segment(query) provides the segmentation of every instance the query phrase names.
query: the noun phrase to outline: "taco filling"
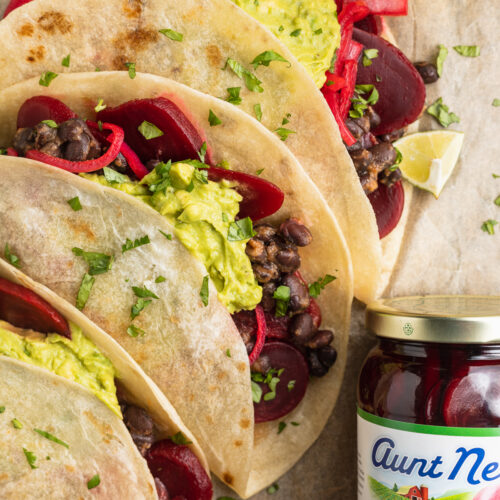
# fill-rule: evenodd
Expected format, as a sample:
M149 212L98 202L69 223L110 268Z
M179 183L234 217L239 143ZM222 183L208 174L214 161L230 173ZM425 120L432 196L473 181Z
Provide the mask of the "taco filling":
M174 235L205 267L218 292L218 297L232 315L247 350L252 372L252 390L256 423L274 420L291 412L305 396L309 377L323 377L336 362L337 353L332 344L334 332L321 328L321 310L314 299L335 277L328 274L312 284L306 284L300 273L301 259L298 248L311 244L313 235L299 219L292 217L275 224L257 222L276 212L283 204L284 194L277 186L256 176L213 166L211 150L202 134L172 100L163 97L130 101L109 109L101 100L96 104L96 122L80 120L63 102L48 96L36 96L25 101L18 113L17 132L6 154L31 158L80 175L88 180L119 190L138 198L164 216L174 228ZM208 300L208 280L199 291L203 302ZM85 253L80 249L72 249L78 255Z
M212 499L212 487L210 479L196 456L188 447L189 443L181 431L167 439L159 439L160 431L146 410L129 402L126 390L120 383L112 363L84 333L78 326L68 321L54 308L31 290L0 277L0 355L42 368L85 387L105 404L123 421L140 453L145 459L153 476L159 500L181 496L189 500ZM71 445L43 431L36 432L44 432L44 436L69 448Z

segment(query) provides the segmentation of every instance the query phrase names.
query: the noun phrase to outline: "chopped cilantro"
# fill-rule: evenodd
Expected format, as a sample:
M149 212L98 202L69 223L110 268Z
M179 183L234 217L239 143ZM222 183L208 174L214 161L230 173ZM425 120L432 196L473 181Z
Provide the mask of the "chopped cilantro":
M323 32L322 28L320 28L314 31L314 35L319 35L323 33Z
M293 421L291 423L292 426L300 426L300 423Z
M488 220L482 223L481 229L491 235L495 234L494 226L498 224L498 221L492 219L488 219Z
M495 205L500 206L500 195L496 197L495 202L494 200Z
M163 136L165 134L160 129L153 124L145 120L138 126L138 131L142 134L145 139L149 140Z
M41 86L49 87L50 83L59 75L55 73L50 71L47 71L42 74L40 78L39 83Z
M265 402L266 401L274 400L276 397L276 389L277 385L280 381L280 378L276 377L272 377L269 383L268 384L270 391L265 394L263 398Z
M7 150L4 148L0 148L0 155L5 155L7 154Z
M226 351L226 355L227 357L231 358L231 353L229 347Z
M96 487L100 484L100 478L98 474L96 474L87 482L87 486L88 490L90 490Z
M61 62L61 65L64 67L69 67L70 65L70 61L71 55L69 54L63 58Z
M492 106L497 107L499 107L500 105L500 99L498 98L494 98L492 102Z
M436 59L436 67L438 75L439 76L441 76L443 71L443 66L448 54L448 49L442 44L439 45L439 50L438 55Z
M4 413L6 408L5 406L0 406L0 414Z
M349 116L352 118L361 118L369 105L373 105L377 103L379 98L379 94L377 89L371 84L367 84L363 85L355 85L355 95L351 98L352 108L349 112ZM366 99L360 95L365 94L371 91L370 96Z
M204 276L199 294L202 302L205 307L208 306L209 296L209 276L207 275L208 276Z
M492 177L496 179L499 178L500 178L500 174L498 174L492 173Z
M258 169L256 172L256 175L259 176L261 175L264 170L264 168L260 168L262 169Z
M316 281L309 285L309 293L311 297L316 298L320 295L321 291L330 283L334 281L336 277L329 274L327 274L322 278L320 278Z
M285 422L281 421L278 426L278 430L277 434L281 434L286 427L288 425Z
M181 445L188 445L193 443L187 439L181 431L180 431L173 435L169 438L174 444Z
M4 255L8 262L12 265L17 268L21 268L20 260L16 255L11 253L8 243L6 243L4 251Z
M128 70L128 74L130 78L130 79L134 79L136 76L136 63L134 62L126 62L125 65L126 66Z
M152 300L150 299L147 300L143 298L138 298L136 303L132 306L131 311L131 318L132 320L136 318L141 312L144 309L149 305L151 304Z
M40 123L43 123L47 125L51 128L56 128L58 127L57 123L53 120L44 120Z
M229 66L236 75L244 81L246 86L248 90L259 93L263 92L263 88L261 86L261 82L258 78L245 68L238 62L232 58L228 58L225 65L223 69L225 69Z
M11 421L12 424L15 429L21 429L23 428L23 424L16 418L13 418Z
M232 87L227 89L229 95L227 99L226 100L230 103L236 105L237 105L241 104L242 100L240 96L241 87Z
M140 335L145 335L146 332L140 328L132 324L127 328L127 334L132 337L135 338L139 336Z
M67 448L69 448L69 445L65 442L59 439L55 436L50 433L49 432L38 429L35 428L34 431L43 437Z
M102 110L106 109L107 105L106 106L103 102L103 99L99 99L97 104L94 109L96 113Z
M291 32L290 35L292 37L298 37L301 33L302 30L300 29L301 28L297 29Z
M135 295L140 298L150 298L159 299L159 297L153 292L145 287L142 288L140 287L133 286L132 289Z
M382 77L380 75L376 75L376 82L380 82L382 81Z
M35 465L36 459L37 459L34 453L30 451L23 447L23 451L29 465L31 469L36 469L39 467Z
M183 34L175 31L171 29L160 29L159 32L168 38L174 41L179 41L179 42L183 41Z
M433 104L427 108L426 112L430 115L436 118L436 119L443 127L447 127L453 123L459 123L460 121L459 117L454 113L449 111L449 108L443 102L440 96Z
M155 279L155 283L161 283L166 281L166 278L165 277L160 275L161 276L159 276Z
M220 119L216 116L214 112L210 109L209 111L209 115L208 120L211 127L219 125L222 123Z
M296 382L295 380L290 380L288 384L287 383L287 387L288 391L290 391L294 389Z
M453 47L454 50L459 54L465 57L478 57L480 54L480 47L476 45L458 45Z
M367 67L371 65L372 64L372 60L378 57L378 49L372 49L374 48L370 49L364 49L363 52L363 58L362 60L363 66Z
M394 148L396 152L396 158L393 165L388 168L388 170L392 172L398 169L400 164L401 164L403 157L402 153L401 152L398 148L394 147Z
M207 150L207 144L208 143L204 142L203 143L198 154L200 161L203 162L205 161L205 158Z
M261 402L262 396L262 389L259 385L259 384L252 380L251 382L252 398L253 402L257 404Z
M262 53L255 57L251 64L253 65L255 69L260 65L268 67L272 61L284 62L290 64L288 60L287 60L277 52L269 50Z
M67 202L74 211L78 211L83 209L82 208L79 198L80 197L75 197L71 199L67 201Z
M295 134L296 132L292 130L281 127L275 130L275 131L279 136L282 141L286 141L286 140L290 134Z
M276 299L276 304L275 317L281 317L285 316L287 312L290 299L290 289L288 286L280 285L275 291L272 298Z
M89 264L89 269L88 273L92 276L104 273L111 270L114 259L114 256L96 252L86 252L81 249L75 246L71 251L77 256L83 257L85 261Z
M133 241L127 238L126 242L122 246L122 253L126 253L125 252L150 243L150 240L148 235L146 235L142 237Z
M158 231L168 240L172 240L172 235L164 232L161 230Z
M284 30L284 26L282 25L280 25L278 29L278 31L283 32Z
M127 176L120 173L108 167L104 167L103 170L104 176L107 182L112 183L112 184L119 183L119 184L129 182L130 180Z
M274 484L268 487L266 491L267 491L267 493L271 495L277 493L275 492L279 491L279 485L276 483L274 483Z
M85 273L82 280L77 296L76 302L76 306L79 310L83 310L87 302L90 295L91 290L95 281L95 277Z
M241 241L252 238L255 234L253 227L252 220L248 217L230 223L228 231L227 239L231 242L236 241Z
M262 118L262 112L261 105L262 104L258 103L253 106L253 107L255 115L258 121L260 122Z
M288 124L290 120L289 120L291 116L291 113L287 113L287 115L283 118L282 123L282 125Z

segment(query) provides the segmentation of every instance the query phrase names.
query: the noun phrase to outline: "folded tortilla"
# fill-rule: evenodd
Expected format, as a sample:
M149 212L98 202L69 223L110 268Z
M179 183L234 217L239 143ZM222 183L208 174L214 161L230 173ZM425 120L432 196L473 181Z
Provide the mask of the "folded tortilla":
M309 283L331 273L338 278L325 288L318 299L323 315L322 328L334 330L338 360L325 378L311 380L304 401L286 418L301 423L295 434L277 434L277 421L254 426L249 363L245 346L226 308L218 301L215 288L210 285L210 299L207 308L201 303L199 292L206 270L175 237L170 242L158 232L172 233L173 229L163 217L143 202L125 193L100 185L58 169L22 158L0 157L0 248L7 244L20 259L23 271L74 304L86 265L70 251L75 247L116 255L112 269L97 277L84 313L118 341L165 393L202 446L207 456L211 470L243 496L249 496L268 485L293 465L318 436L326 422L337 398L345 365L352 289L352 278L349 255L344 240L333 215L316 187L280 140L236 107L161 77L139 74L132 80L123 72L59 75L48 88L38 86L38 79L24 82L1 92L0 103L3 115L0 125L0 143L9 144L15 132L17 111L27 98L40 94L58 97L81 117L90 117L99 98L111 107L133 99L165 95L179 103L204 131L216 162L227 160L232 169L250 173L265 167L261 176L279 186L285 193L285 204L270 220L279 221L291 216L300 218L312 232L313 243L301 250L301 273ZM136 321L147 334L136 339L127 334L134 297L130 284L144 285L159 296ZM127 238L133 239L148 235L152 243L122 255L121 247ZM74 212L66 202L76 195L85 209ZM215 127L207 126L210 108L223 123ZM160 274L166 282L155 284L155 278Z
M112 410L85 387L42 368L0 355L0 391L3 410L0 420L0 492L3 499L33 498L42 499L92 498L157 499L154 481L147 464L140 454L123 422ZM169 402L125 351L105 333L80 312L49 290L35 282L0 259L0 277L31 289L57 309L65 318L81 328L85 336L90 339L113 364L128 401L145 409L153 418L161 439L182 432L192 443L190 447L206 470L206 461L200 447ZM32 429L39 429L49 433L66 443L68 448L37 433ZM86 483L97 474L100 479L99 487L90 491ZM33 454L34 468L29 465L23 448ZM15 418L21 422L22 428L14 428L11 422Z
M125 62L134 62L138 71L167 77L219 98L226 98L228 87L241 87L242 102L239 108L255 117L254 105L261 104L263 124L272 132L282 126L283 117L291 114L287 128L296 132L288 136L285 143L317 185L336 216L351 253L355 280L355 295L364 302L373 299L381 285L380 278L383 263L391 271L398 251L402 233L392 238L391 249L383 258L375 217L369 201L364 193L351 160L341 139L336 122L325 100L306 71L287 48L272 33L229 0L90 0L70 4L64 0L37 0L12 12L0 24L0 66L4 69L0 83L0 89L48 71L57 73L102 70L126 70ZM229 68L223 69L228 57L233 59L255 74L262 83L263 93L248 91L243 81ZM251 63L256 56L270 49L278 53L291 63L273 62L267 67L261 66L254 70ZM159 33L159 29L171 29L183 34L183 41L174 41ZM70 67L62 67L61 62L70 53Z

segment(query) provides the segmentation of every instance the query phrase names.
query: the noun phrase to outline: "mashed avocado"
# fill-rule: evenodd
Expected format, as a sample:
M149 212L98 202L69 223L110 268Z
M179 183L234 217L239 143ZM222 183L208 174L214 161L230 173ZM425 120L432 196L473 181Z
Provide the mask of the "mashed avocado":
M340 43L340 27L337 20L336 6L334 0L232 0L250 15L263 24L284 43L313 78L318 88L322 87L326 80L325 72L330 67L332 58Z
M239 202L243 199L228 181L214 182L206 180L206 168L199 168L200 162L180 162L172 164L161 164L139 182L130 181L119 183L110 182L103 176L95 174L81 174L86 178L106 186L121 190L140 198L164 216L174 228L175 235L193 255L204 264L218 292L219 298L231 313L244 309L254 309L262 297L262 289L256 282L250 261L245 252L247 239L236 241L228 241L229 229L239 211Z
M105 357L89 339L84 336L80 328L70 322L72 340L54 333L47 335L31 332L26 336L13 332L22 331L0 320L0 354L33 365L49 370L55 374L73 381L89 389L115 413L121 417L121 413L116 394L116 389L114 381L115 371L111 361Z

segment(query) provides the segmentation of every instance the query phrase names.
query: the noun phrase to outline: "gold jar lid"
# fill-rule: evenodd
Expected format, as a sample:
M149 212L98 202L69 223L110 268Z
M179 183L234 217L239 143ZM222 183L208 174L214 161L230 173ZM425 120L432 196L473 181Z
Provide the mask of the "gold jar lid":
M402 297L378 300L368 305L366 313L366 327L380 337L420 342L473 344L500 343L500 296L430 295L422 296Z

